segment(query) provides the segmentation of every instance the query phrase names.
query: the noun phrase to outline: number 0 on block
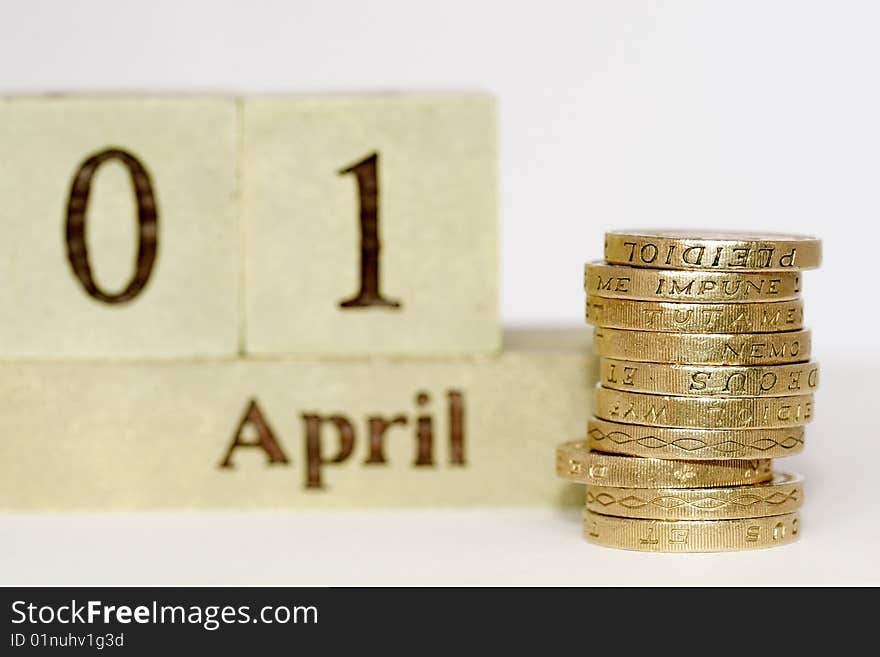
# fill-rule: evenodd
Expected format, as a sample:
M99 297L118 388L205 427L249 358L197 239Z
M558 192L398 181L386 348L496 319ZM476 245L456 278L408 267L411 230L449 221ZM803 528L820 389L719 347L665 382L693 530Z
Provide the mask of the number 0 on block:
M141 162L133 155L123 150L107 149L87 158L79 168L74 177L68 202L66 228L67 255L74 273L88 294L99 301L110 304L127 302L137 297L144 288L152 272L157 250L157 214L154 194L149 175ZM103 162L114 159L122 162L130 173L137 207L138 245L134 274L123 291L112 295L100 289L92 273L86 239L86 215L93 176Z
M236 104L233 99L207 98L11 98L0 101L0 220L5 234L0 244L0 307L7 309L0 324L0 359L157 359L202 357L229 357L238 353L240 334L240 290L242 250L236 204L236 164L239 154Z

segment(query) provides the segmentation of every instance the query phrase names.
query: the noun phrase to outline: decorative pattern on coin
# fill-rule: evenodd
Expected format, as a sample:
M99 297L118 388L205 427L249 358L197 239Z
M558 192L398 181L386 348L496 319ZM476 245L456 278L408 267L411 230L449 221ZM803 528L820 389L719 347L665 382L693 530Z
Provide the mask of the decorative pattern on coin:
M593 450L616 454L662 459L714 460L719 459L753 459L783 457L800 453L804 446L804 426L766 429L750 429L662 428L627 424L592 418L588 425L589 447Z
M752 518L784 514L798 510L803 503L802 477L778 472L770 482L748 485L711 488L676 489L666 488L627 488L604 486L586 486L586 507L590 512L629 518L647 518L671 520Z

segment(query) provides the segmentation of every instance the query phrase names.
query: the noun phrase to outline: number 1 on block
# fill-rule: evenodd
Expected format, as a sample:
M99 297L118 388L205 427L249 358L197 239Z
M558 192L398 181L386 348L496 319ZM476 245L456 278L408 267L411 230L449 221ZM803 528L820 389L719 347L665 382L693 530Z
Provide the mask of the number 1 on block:
M289 354L307 355L456 354L491 353L499 349L500 333L497 311L495 104L489 95L436 95L244 99L243 108L242 214L245 230L245 350L258 355Z
M394 308L398 308L402 305L397 301L390 300L382 296L379 287L380 278L379 274L381 245L379 234L380 202L378 164L378 153L373 153L364 159L341 170L340 175L352 174L356 177L359 195L360 253L360 289L357 296L339 303L342 308L350 308L376 306Z

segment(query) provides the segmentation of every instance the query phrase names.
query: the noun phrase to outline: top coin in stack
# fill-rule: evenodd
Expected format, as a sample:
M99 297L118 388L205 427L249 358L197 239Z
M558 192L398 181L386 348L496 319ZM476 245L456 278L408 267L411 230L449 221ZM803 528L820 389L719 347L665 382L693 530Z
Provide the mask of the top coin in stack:
M640 230L607 232L605 238L605 260L610 264L662 269L741 272L746 271L793 271L817 268L821 262L821 240L811 236L770 233L676 229L678 230Z

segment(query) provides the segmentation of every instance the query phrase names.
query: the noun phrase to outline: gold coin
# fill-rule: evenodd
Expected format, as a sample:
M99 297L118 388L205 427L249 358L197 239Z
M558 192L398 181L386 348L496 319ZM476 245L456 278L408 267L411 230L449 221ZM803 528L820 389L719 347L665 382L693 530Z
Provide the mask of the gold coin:
M676 521L623 518L598 514L587 511L584 517L584 534L588 541L603 546L640 551L663 552L715 552L753 549L783 545L797 540L800 532L800 521L798 512L759 518L747 518L723 520L682 520Z
M783 397L739 398L721 398L689 397L623 392L597 386L594 397L594 413L598 418L611 421L659 427L738 429L749 428L767 428L797 426L811 421L813 414L813 395L808 394Z
M571 441L558 446L556 454L557 475L562 478L582 484L627 487L690 488L732 486L768 481L772 478L771 460L767 459L703 461L679 461L612 455L590 451L587 441Z
M757 303L725 303L721 304L638 301L597 297L586 297L586 318L588 323L603 327L650 331L701 333L759 333L797 330L803 328L803 304L800 300Z
M694 520L752 518L779 515L796 511L801 507L804 495L802 477L779 472L770 482L747 485L710 488L673 489L669 488L628 488L605 486L586 486L586 510L599 514L630 518L645 518L669 520Z
M584 282L588 295L596 297L654 301L682 301L694 303L767 302L798 299L800 293L800 272L764 272L758 273L686 271L647 269L599 263L586 263Z
M788 396L814 392L818 384L818 364L814 362L763 366L722 366L661 364L605 358L599 360L600 382L602 386L616 390L654 394L686 396L751 397Z
M589 447L594 450L616 454L662 459L753 459L783 457L800 453L804 446L804 426L766 429L693 429L650 427L612 422L591 417L588 426Z
M643 362L681 364L726 365L767 365L808 362L811 354L811 334L808 329L778 333L706 334L650 332L597 327L594 332L594 351L598 356Z
M733 231L640 230L607 232L605 236L605 260L611 263L653 268L730 271L797 270L817 268L821 261L821 241L811 236L776 234L758 234Z

